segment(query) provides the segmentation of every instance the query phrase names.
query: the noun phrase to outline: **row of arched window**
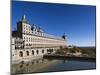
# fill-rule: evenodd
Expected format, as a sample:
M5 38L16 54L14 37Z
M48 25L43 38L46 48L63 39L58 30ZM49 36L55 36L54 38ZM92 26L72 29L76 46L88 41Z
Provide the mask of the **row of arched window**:
M23 57L23 52L21 50L19 53L20 58L21 57ZM26 51L26 55L29 56L30 55L29 51ZM32 55L34 55L34 50L32 50ZM36 49L36 53L39 54L39 51L37 50ZM42 50L42 53L44 53L44 50Z

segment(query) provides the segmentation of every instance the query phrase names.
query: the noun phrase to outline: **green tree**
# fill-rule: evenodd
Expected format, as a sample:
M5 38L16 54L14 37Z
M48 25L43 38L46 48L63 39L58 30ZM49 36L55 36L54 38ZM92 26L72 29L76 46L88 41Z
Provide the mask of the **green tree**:
M81 49L77 47L72 47L74 48L70 48L70 52L73 53L82 52L82 50Z

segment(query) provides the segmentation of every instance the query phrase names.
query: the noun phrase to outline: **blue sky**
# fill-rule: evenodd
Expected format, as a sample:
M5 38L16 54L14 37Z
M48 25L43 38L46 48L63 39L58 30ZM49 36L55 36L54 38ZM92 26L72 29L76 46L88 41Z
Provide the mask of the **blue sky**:
M36 24L36 25L41 27L44 31L50 34L52 34L58 36L63 36L61 35L65 32L67 36L67 43L73 45L71 44L78 46L95 46L95 26L96 22L95 24L96 7L94 6L75 5L65 4L55 4L43 3L29 2L13 1L12 4L12 14L11 12L12 18L12 29L13 31L16 27L16 22L20 21L22 17L25 13L28 22L30 22L30 24Z

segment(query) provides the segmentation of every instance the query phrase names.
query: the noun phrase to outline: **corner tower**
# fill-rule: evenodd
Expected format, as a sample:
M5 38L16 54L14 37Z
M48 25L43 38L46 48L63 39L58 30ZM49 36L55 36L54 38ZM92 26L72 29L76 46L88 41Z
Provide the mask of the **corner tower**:
M18 37L22 38L23 40L23 34L25 31L25 25L27 25L26 15L25 14L23 15L21 20L17 22L17 29Z

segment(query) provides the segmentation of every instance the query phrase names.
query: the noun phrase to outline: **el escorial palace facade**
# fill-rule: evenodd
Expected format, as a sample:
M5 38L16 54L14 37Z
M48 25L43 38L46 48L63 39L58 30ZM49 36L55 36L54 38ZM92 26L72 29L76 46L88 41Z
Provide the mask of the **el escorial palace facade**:
M60 47L64 47L68 46L66 44L66 39L65 35L63 35L60 37L59 37L45 33L41 28L36 26L37 25L32 24L34 25L29 24L27 20L26 21L26 16L24 15L21 20L22 21L17 22L17 29L13 31L12 32L11 50L12 49L11 51L12 63L17 63L23 61L27 61L25 62L36 59L43 57L44 54L46 54L54 53L58 50L56 49L60 49Z

